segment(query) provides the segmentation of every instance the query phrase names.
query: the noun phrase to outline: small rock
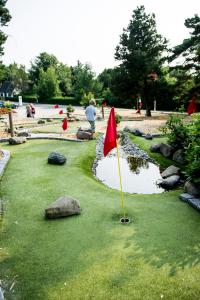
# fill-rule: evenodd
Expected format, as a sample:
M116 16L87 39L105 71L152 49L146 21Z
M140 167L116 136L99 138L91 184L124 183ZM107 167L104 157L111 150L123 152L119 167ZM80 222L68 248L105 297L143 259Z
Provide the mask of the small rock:
M17 136L20 137L26 137L30 136L30 133L26 131L22 131L18 133Z
M45 120L40 119L40 121L39 119L37 123L40 124L45 124Z
M170 176L174 175L178 175L180 171L180 168L177 167L173 165L170 166L162 172L161 176L164 178L170 177Z
M161 187L165 189L173 189L179 182L180 178L181 177L177 175L173 175L169 177L168 177L157 184Z
M9 144L12 145L16 145L21 144L26 142L26 138L24 137L12 137L10 138L9 139Z
M146 134L144 137L146 138L144 139L151 140L153 139L153 136L150 134Z
M51 164L61 165L65 163L66 161L66 157L62 154L59 153L59 152L53 151L55 152L51 152L48 157L48 163Z
M154 152L159 153L160 151L160 149L161 143L159 143L157 144L151 145L150 150L152 152Z
M90 140L93 138L93 134L90 130L90 132L88 131L78 130L76 135L77 137L77 139L81 139L85 140L83 139Z
M139 129L134 129L134 135L137 136L142 136L143 134L143 132Z
M81 210L80 205L78 201L70 197L63 196L63 197L58 198L57 200L48 206L45 210L45 217L49 219L60 218L58 217L63 217L80 214L81 212Z

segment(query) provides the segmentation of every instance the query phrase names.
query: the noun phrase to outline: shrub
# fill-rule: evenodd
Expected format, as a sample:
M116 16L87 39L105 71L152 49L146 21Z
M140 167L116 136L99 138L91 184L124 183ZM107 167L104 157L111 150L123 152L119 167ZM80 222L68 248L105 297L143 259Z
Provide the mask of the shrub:
M194 181L196 183L200 183L200 114L195 114L193 117L193 122L192 122L188 125L189 139L188 145L185 148L185 157L187 162L186 169L186 173L190 180Z
M66 107L67 115L67 117L70 118L71 114L72 113L73 113L75 109L74 108L73 106L69 105Z
M183 119L184 118L177 115L172 114L171 116L170 114L168 121L166 122L166 126L161 130L165 133L168 134L168 143L174 147L176 149L182 149L187 145L188 141L188 129L186 125L184 125Z
M120 124L120 123L122 119L122 117L118 114L115 115L116 120L116 124Z

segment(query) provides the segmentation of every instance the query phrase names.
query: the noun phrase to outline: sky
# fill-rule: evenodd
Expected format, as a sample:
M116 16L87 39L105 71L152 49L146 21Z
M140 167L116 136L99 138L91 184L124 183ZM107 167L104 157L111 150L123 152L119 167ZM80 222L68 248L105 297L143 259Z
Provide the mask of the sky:
M200 0L104 0L8 0L6 6L9 10L12 18L7 27L3 27L3 31L9 36L4 46L4 51L3 62L7 65L14 62L25 65L28 69L32 60L33 63L35 59L41 52L45 52L55 55L59 61L70 66L76 66L78 59L82 64L90 63L94 72L98 74L106 68L112 68L118 64L114 58L115 49L120 40L120 36L131 20L133 11L137 6L144 5L147 13L155 13L158 33L167 38L171 47L180 43L189 36L189 31L184 25L185 19L193 17L196 14L200 15Z

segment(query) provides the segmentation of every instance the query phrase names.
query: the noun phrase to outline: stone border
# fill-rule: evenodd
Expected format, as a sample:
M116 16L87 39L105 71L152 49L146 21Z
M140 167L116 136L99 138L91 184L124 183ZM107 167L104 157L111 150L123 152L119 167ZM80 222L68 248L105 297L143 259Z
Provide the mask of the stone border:
M35 136L33 137L26 137L27 140L35 140L40 139L55 140L69 141L76 142L85 142L86 140L75 139L65 138L49 136ZM7 142L9 141L9 138L0 138L0 143Z
M194 208L200 212L200 198L197 198L187 193L184 193L180 195L179 198L183 201L187 203Z

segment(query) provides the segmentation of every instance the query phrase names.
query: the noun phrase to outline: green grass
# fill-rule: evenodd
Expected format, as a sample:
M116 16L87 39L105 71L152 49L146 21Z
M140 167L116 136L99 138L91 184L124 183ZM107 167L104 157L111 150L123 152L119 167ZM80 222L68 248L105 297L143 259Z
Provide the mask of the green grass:
M135 195L125 194L125 208L132 221L128 226L119 224L120 192L108 188L96 180L91 173L91 166L94 158L95 142L80 143L39 140L16 146L3 145L3 149L9 149L12 153L12 157L1 182L1 196L5 204L5 210L0 235L0 277L7 292L6 299L67 300L111 299L142 300L167 299L194 300L199 299L200 291L199 279L200 273L200 240L199 229L200 221L199 214L192 208L178 199L180 190L154 195ZM82 208L81 215L49 221L44 219L43 214L46 206L62 195L69 195L79 200ZM56 149L67 156L67 163L62 166L47 165L48 154ZM14 283L13 289L9 290Z
M61 119L59 123L57 120L57 122L53 124L54 123L47 123L41 126L38 126L31 129L31 132L34 133L51 133L60 134L64 133L63 129L62 128L62 121ZM65 133L69 133L69 134L78 132L77 131L78 127L88 128L89 127L88 122L80 121L76 121L78 122L68 122L68 128L66 132Z

